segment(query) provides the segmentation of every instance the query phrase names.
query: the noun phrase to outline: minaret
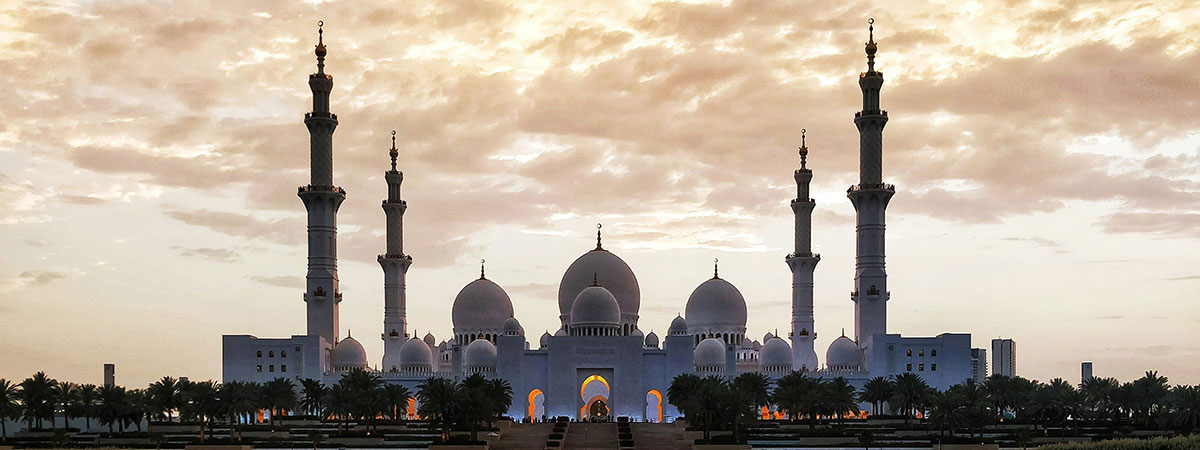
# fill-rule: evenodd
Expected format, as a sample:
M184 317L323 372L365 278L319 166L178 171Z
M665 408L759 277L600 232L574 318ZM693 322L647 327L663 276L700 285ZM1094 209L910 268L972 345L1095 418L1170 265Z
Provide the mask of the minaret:
M797 197L790 202L795 218L794 252L787 256L786 260L792 272L792 324L791 334L793 357L793 369L803 371L815 371L818 367L817 357L814 349L814 340L816 336L814 329L814 309L813 302L814 270L820 259L820 255L811 252L811 216L816 201L809 196L809 185L812 178L812 171L806 167L806 159L808 152L805 135L806 130L802 129L802 145L799 150L801 168L794 172L797 189Z
M860 74L859 84L863 94L863 110L855 114L854 122L860 133L860 183L848 189L848 196L857 211L857 240L855 289L851 296L855 304L855 340L861 346L866 345L873 335L886 334L886 303L889 297L885 267L885 210L890 199L895 193L894 186L882 183L882 131L888 119L887 112L880 109L880 89L884 81L882 74L874 70L874 58L877 46L873 39L873 19L870 19L870 38L865 48L868 61L868 71Z
M378 256L378 261L384 272L384 288L385 302L383 335L385 361L388 355L399 354L401 346L405 343L408 336L406 320L406 273L412 261L411 257L403 253L403 216L406 210L406 202L401 199L401 184L403 180L403 172L396 170L396 160L398 153L396 146L396 131L392 130L392 146L389 152L391 160L391 170L384 173L388 188L388 197L381 203L386 215L386 253Z
M345 197L345 190L333 185L332 156L332 135L338 123L336 115L329 112L329 96L333 83L332 76L324 73L324 61L326 49L323 43L323 29L319 27L319 40L315 50L318 72L310 75L309 84L313 94L313 111L306 114L304 122L310 133L311 180L309 185L299 187L298 194L307 209L308 217L308 257L307 288L304 298L307 305L307 335L322 336L331 345L337 342L339 326L338 305L342 298L338 283L336 251L336 214Z

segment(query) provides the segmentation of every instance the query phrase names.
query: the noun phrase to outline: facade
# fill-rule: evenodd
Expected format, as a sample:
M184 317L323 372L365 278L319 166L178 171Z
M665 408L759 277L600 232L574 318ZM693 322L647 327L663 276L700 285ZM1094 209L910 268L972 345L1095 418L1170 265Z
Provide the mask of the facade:
M983 382L988 376L987 351L986 349L978 348L971 348L971 378L978 382Z
M386 218L386 248L378 259L384 274L385 302L383 325L384 356L374 365L354 337L339 335L338 312L342 298L338 285L336 214L347 193L333 184L332 134L338 123L328 104L334 78L324 72L325 47L321 38L316 48L319 70L308 79L314 97L313 110L304 117L311 136L311 181L297 190L308 212L307 334L271 339L242 335L223 336L223 375L225 381L267 381L277 377L312 378L331 384L352 368L377 372L384 381L414 388L430 376L457 379L476 374L508 380L515 394L509 415L515 418L625 416L638 420L671 421L678 412L663 398L674 376L687 373L728 377L759 371L773 380L797 370L815 377L843 377L860 388L869 378L914 372L940 390L972 377L974 362L969 333L946 333L931 337L906 337L886 329L888 292L884 250L886 207L896 188L882 179L882 131L889 118L878 101L884 76L874 68L873 25L866 49L869 70L859 75L864 107L853 119L860 133L860 181L846 192L857 213L857 253L852 294L854 325L852 336L836 337L828 347L823 365L815 352L813 274L821 256L811 251L811 215L816 205L808 190L814 172L807 167L808 147L801 131L800 168L793 173L798 195L790 202L794 218L794 248L784 259L792 274L792 318L787 337L766 333L760 341L747 336L747 303L733 282L721 278L715 260L712 277L699 283L688 298L684 314L673 319L663 336L643 332L639 324L640 288L635 271L603 243L599 225L594 248L583 252L564 272L558 289L559 327L540 336L534 344L513 312L512 301L501 285L487 278L482 263L479 278L466 284L452 302L452 335L439 341L433 334L410 335L405 314L407 271L414 261L403 249L403 217L407 206L401 195L402 172L398 170L395 132L392 136L391 169L385 172L387 194L382 204Z
M1016 375L1016 343L1011 339L992 339L992 374L998 374L1006 376L1012 376Z

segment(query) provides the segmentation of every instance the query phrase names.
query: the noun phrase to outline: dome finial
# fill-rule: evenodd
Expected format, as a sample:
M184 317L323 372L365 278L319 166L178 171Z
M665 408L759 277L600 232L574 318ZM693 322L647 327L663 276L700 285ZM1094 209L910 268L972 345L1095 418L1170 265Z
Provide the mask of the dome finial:
M868 73L874 73L874 59L877 49L877 45L873 39L873 27L874 19L870 17L868 21L869 25L869 40L866 44L865 50L868 57Z
M392 145L389 153L391 160L391 170L396 172L396 162L398 154L398 151L396 147L396 130L391 130L392 140Z
M597 232L597 245L596 250L603 250L601 244L601 230L602 226L601 222L596 224Z
M347 331L347 339L348 339L352 338L351 334L351 330L349 328Z
M806 169L806 159L808 152L806 144L806 129L802 129L802 144L799 149L799 153L801 161L801 169Z
M486 279L485 274L485 259L481 259L480 262L480 275L481 273L480 279Z
M841 330L841 337L845 337L845 331L844 326Z
M716 279L719 278L718 273L718 259L714 257L713 263L714 261L714 277L712 278Z
M324 74L323 70L324 66L324 60L327 53L326 47L323 43L323 21L318 21L318 27L319 41L315 48L315 53L318 60L318 74Z
M595 271L593 274L593 282L591 286L599 286L598 281L598 275Z

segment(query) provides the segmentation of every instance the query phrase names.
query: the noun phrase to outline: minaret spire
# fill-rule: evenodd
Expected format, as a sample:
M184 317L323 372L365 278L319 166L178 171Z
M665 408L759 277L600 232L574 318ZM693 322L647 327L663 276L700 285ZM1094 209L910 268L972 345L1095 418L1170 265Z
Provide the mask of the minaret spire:
M324 59L326 51L323 41L323 22L319 22L319 40L315 51L318 61L318 73L309 75L309 83L313 96L313 110L305 114L304 122L310 134L310 184L298 188L298 194L306 208L308 216L308 264L305 299L307 312L307 335L320 336L330 345L337 343L339 331L339 304L342 298L339 288L337 268L337 212L346 195L345 191L333 184L333 160L332 137L338 123L336 115L329 112L329 98L333 83L333 77L324 73Z
M386 242L385 253L378 256L378 261L384 273L384 332L382 336L384 343L384 362L397 359L401 348L409 336L406 319L406 273L412 262L411 256L404 254L403 241L403 217L408 205L401 197L401 187L403 180L403 172L397 170L398 150L396 146L396 130L391 130L391 146L388 150L391 164L390 170L384 173L387 186L387 197L381 202L386 218Z
M890 296L887 286L887 277L885 267L885 214L888 203L895 192L894 186L882 182L882 132L888 120L888 112L880 108L880 92L884 79L882 73L874 69L874 58L878 47L873 36L874 19L869 19L869 39L865 46L869 70L859 75L859 84L863 94L863 109L855 114L854 122L860 134L860 179L858 184L849 188L848 195L856 210L857 217L856 240L855 290L850 295L855 304L855 331L854 340L864 347L871 346L873 336L886 334L886 303Z
M816 370L818 366L817 356L814 349L814 309L813 304L814 270L820 259L820 255L811 252L811 216L816 204L809 194L812 171L805 166L809 150L806 143L806 129L801 128L802 144L799 149L801 167L793 173L797 188L797 197L790 202L795 218L794 239L794 251L785 258L792 273L792 316L790 337L792 342L793 360L793 369L800 371Z

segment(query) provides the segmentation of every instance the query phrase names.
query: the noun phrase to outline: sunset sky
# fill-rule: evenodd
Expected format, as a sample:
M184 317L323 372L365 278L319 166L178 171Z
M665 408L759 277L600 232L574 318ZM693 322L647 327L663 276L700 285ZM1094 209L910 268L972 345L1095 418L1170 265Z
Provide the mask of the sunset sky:
M1200 25L1200 9L1191 1L894 1L890 2L740 1L719 3L438 0L430 2L138 1L0 2L0 365L0 378L21 379L40 369L61 380L100 383L103 363L116 363L118 383L137 386L166 375L219 380L221 334L281 337L304 333L305 213L295 188L308 182L308 134L301 120L312 104L306 77L315 70L316 21L324 20L328 72L334 76L331 109L340 119L335 139L335 182L349 191L339 217L342 330L362 341L373 364L381 359L383 210L390 130L397 129L404 186L410 331L450 337L450 302L486 257L488 278L506 288L530 340L557 327L557 284L573 258L594 247L595 223L604 223L605 246L627 260L642 284L641 329L661 334L719 257L721 275L742 290L749 307L748 336L789 328L792 177L802 128L806 128L815 201L817 354L853 323L854 211L845 189L857 181L857 132L851 119L862 103L856 76L865 69L866 18L874 16L883 104L891 119L884 133L884 179L897 187L888 212L889 332L918 336L949 332L972 332L973 346L988 348L996 336L1017 340L1019 376L1079 382L1079 362L1095 361L1095 375L1130 380L1154 369L1174 383L1200 384Z

